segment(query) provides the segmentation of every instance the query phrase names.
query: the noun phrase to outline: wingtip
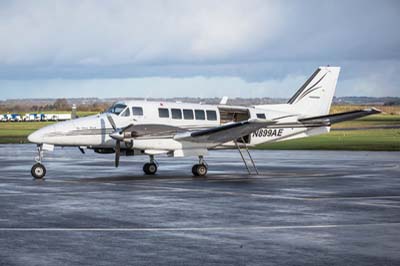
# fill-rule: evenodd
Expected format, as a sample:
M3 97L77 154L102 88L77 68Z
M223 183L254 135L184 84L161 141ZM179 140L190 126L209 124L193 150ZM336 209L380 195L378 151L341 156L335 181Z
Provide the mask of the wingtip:
M384 112L379 109L374 107L370 107L372 108L364 109L364 111L365 111L371 112L371 114L377 114L382 113Z

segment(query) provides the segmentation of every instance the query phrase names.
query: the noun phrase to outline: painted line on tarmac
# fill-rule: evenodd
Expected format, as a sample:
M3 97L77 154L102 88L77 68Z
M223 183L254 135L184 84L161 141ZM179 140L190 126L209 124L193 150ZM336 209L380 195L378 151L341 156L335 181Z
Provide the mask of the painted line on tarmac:
M43 231L47 232L51 231L55 232L62 231L106 232L144 232L177 231L237 231L260 230L270 230L293 229L298 229L341 228L361 227L378 226L400 226L400 222L394 222L392 223L377 223L355 224L337 224L315 225L299 225L277 226L253 226L231 227L197 227L175 228L162 228L164 227L156 228L122 228L118 227L112 228L68 228L64 227L56 228L58 227L38 228L27 228L23 227L19 228L18 227L10 228L4 227L0 228L0 232L12 231L21 232L39 232Z
M400 208L400 206L384 204L376 203L369 203L359 202L355 202L357 203L353 203L358 205L369 206L383 208Z

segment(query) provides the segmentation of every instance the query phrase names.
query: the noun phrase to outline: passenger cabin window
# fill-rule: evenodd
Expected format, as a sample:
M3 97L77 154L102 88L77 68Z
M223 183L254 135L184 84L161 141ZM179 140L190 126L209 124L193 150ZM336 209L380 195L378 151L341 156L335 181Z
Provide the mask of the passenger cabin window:
M129 117L130 115L130 110L131 109L127 108L119 115L122 117Z
M160 108L158 109L159 113L159 117L162 118L169 118L169 110L166 108Z
M143 116L143 108L141 107L132 107L132 115L135 116Z
M214 121L218 120L217 119L217 115L216 111L210 110L208 110L206 111L207 115L207 120Z
M198 120L205 120L205 114L204 110L195 110L195 119Z
M257 113L257 118L262 119L266 119L266 115L263 113Z
M124 110L127 106L124 104L122 104L118 103L113 105L105 112L115 114L117 115L120 115L123 110L124 112Z
M194 119L194 115L193 110L189 109L183 109L183 115L185 120L192 120Z
M171 109L171 114L173 119L182 119L182 113L181 109Z

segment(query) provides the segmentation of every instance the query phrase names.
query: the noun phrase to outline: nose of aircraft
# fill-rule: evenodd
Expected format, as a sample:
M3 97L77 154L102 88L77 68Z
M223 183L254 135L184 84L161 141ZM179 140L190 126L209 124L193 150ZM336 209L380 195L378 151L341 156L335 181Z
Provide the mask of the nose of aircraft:
M32 143L40 144L45 143L45 138L46 134L47 134L52 130L53 126L48 126L31 133L28 137L28 141Z
M43 143L42 138L43 140L43 132L42 134L41 130L38 130L32 133L28 136L28 141L32 143L36 143L38 144Z

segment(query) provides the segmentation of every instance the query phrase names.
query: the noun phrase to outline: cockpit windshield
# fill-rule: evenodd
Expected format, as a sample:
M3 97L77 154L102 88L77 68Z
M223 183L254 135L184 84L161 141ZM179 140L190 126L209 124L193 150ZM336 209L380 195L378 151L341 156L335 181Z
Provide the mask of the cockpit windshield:
M107 110L107 113L111 113L113 114L120 115L120 114L127 106L127 105L119 103L117 103L113 105Z

